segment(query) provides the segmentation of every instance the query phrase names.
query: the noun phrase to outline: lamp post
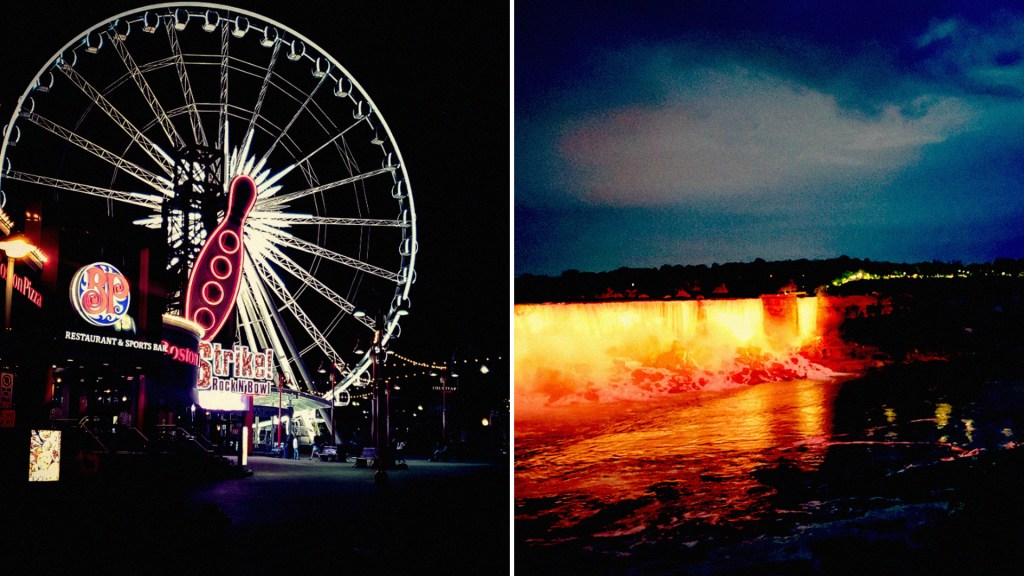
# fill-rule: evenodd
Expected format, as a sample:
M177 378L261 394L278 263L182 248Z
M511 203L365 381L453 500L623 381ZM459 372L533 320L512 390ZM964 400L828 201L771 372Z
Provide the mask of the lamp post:
M456 391L456 379L459 375L452 371L447 379L442 375L440 380L441 382L440 390L442 393L442 443L447 443L448 439L447 434L447 397L448 393Z
M374 478L375 484L382 485L387 484L387 475L386 468L392 460L390 453L390 443L389 402L390 388L382 373L383 356L386 352L386 340L397 335L392 333L399 318L409 313L406 306L398 306L391 309L392 317L379 313L374 317L373 330L373 342L370 350L371 364L371 377L374 384L375 396L375 406L373 420L376 450L375 466L376 470ZM366 318L367 312L360 310L355 310L352 315L358 319Z
M276 445L282 447L282 457L284 457L284 453L283 446L281 446L281 432L282 410L282 389L284 382L284 375L282 374L278 377L279 403L278 416L276 422Z
M6 266L5 301L5 316L4 331L11 331L11 315L14 279L14 263L16 259L23 259L32 267L36 269L41 268L46 259L40 250L29 242L23 235L17 234L0 241L0 250L5 253L7 260Z
M327 367L322 360L318 372L321 374L327 373L329 377L331 402L330 423L331 445L336 445L338 440L336 435L334 410L337 399L335 391L335 374L337 370L336 364L329 359Z
M330 427L331 439L331 444L336 446L338 442L338 438L336 432L335 405L337 402L337 398L335 392L335 372L332 365L332 369L330 372L331 400L331 423Z
M442 429L441 440L442 444L447 443L446 426L446 419L447 407L446 403L447 389L447 383L444 377L441 377L442 406Z
M381 331L379 327L375 332L373 349L373 378L375 383L377 410L377 469L374 480L375 484L381 485L387 483L387 474L386 469L390 458L388 454L390 438L389 419L389 393L388 386L381 372L381 356L382 352L381 337Z
M370 350L371 366L371 378L374 388L374 404L373 425L375 444L375 466L374 483L379 486L387 484L388 479L385 454L388 448L387 437L387 417L384 413L387 409L387 385L380 372L380 358L383 346L381 324L380 320L375 318L373 338ZM366 316L365 312L356 310L353 314L354 317L361 318Z
M388 482L387 467L388 432L387 399L387 385L382 376L380 368L381 342L381 332L378 327L374 332L373 344L371 348L372 376L375 392L375 438L376 450L374 482L377 485L384 485Z

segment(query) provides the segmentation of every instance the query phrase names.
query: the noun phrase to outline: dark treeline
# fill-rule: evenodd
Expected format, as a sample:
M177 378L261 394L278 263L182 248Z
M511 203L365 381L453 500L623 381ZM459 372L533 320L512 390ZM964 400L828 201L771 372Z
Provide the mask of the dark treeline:
M584 272L569 269L558 276L524 274L514 279L514 303L579 302L603 300L616 300L719 297L744 298L779 292L838 293L869 288L874 282L853 282L838 288L834 283L859 272L874 276L913 275L924 277L954 276L971 278L1009 275L1016 278L1024 273L1024 259L998 259L990 263L964 265L959 262L894 263L842 256L833 259L817 260L802 259L768 262L760 258L748 263L733 263L705 265L664 265L659 268L622 268L606 272Z

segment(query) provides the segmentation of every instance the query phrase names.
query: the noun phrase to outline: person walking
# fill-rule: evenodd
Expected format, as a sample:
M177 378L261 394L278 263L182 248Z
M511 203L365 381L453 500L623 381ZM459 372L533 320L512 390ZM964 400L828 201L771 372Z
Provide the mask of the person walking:
M404 456L406 445L405 439L398 441L395 448L395 465L405 464L405 458Z
M314 438L314 442L312 446L310 460L315 460L320 453L320 445L322 441L321 437L319 435Z
M293 459L299 460L298 437L293 435L292 440Z

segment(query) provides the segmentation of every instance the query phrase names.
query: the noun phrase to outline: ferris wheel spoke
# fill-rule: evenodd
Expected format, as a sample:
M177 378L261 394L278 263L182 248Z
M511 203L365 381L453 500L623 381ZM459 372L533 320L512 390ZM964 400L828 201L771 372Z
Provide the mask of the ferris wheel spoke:
M287 379L294 384L299 382L292 368L292 355L287 354L281 337L291 340L286 327L282 324L276 308L271 304L272 300L263 282L258 278L248 277L243 271L243 283L248 288L247 295L254 311L254 315L263 326L270 341L271 346L278 358L287 360L280 363L280 367ZM256 270L246 252L244 269Z
M274 329L272 318L268 313L261 313L260 308L257 304L258 299L262 299L262 295L258 295L244 272L243 275L243 287L238 299L240 305L238 311L242 318L242 327L249 339L251 345L255 343L258 349L272 349L283 358L283 348ZM289 367L287 375L290 381L295 382L294 376Z
M168 176L172 176L174 171L173 166L174 161L168 153L141 132L115 107L94 87L73 68L65 62L57 68L90 99L98 107L110 117L135 143L139 145Z
M263 253L265 260L285 270L310 287L341 310L348 314L352 314L355 310L355 306L314 276L308 271L275 247L267 244ZM375 321L367 316L354 317L371 329L375 329Z
M184 148L185 144L183 140L176 130L173 124L160 103L155 93L146 80L142 72L122 40L115 35L111 35L111 43L125 66L130 76L137 86L150 109L155 119L160 125L168 139L176 149Z
M22 117L68 142L77 146L114 166L114 167L124 171L163 194L168 196L173 195L173 188L170 181L147 170L107 150L84 137L45 118L36 113L22 113Z
M173 21L169 20L164 24L175 61L175 66L190 119L194 140L198 144L204 147L209 146L195 100L181 48Z
M276 298L281 307L288 309L299 324L325 354L332 359L338 356L323 333L299 305L296 298L292 295L276 272L268 266L263 258L247 250L245 256L247 264L255 270L260 271L260 276L252 278L252 283L258 286L264 293L269 304L271 293ZM302 360L302 356L296 349L295 343L281 317L277 307L270 307L270 311L274 316L278 324L280 332L289 348L291 356L308 387L311 392L315 391L312 381Z
M138 66L138 72L142 74L146 74L154 71L163 69L174 65L175 60L174 56L170 56L160 59L144 64ZM131 72L130 72L110 86L113 88L118 87L132 77Z
M280 303L291 312L293 316L312 338L321 351L333 360L340 357L325 336L308 315L298 304L296 299L273 270L267 265L265 260L255 256L252 260L256 264L256 268L262 273L260 277L266 280L265 284L277 298Z
M221 79L220 106L218 117L218 137L215 149L222 150L222 167L223 173L222 182L231 182L230 165L230 129L229 122L230 114L229 91L229 72L230 68L229 51L229 26L221 26L221 56L220 75Z
M228 94L229 48L229 26L221 26L220 85L218 132L215 148L219 150L223 150L225 155L224 163L225 169L227 165L227 148ZM226 177L225 182L230 181Z
M268 225L282 227L292 224L304 224L338 226L384 227L407 228L411 226L408 220L398 219L394 220L388 219L373 219L351 218L317 216L301 214L272 212L273 211L254 211L250 213L249 218Z
M275 174L266 182L265 186L271 186L277 182L297 167L304 166L310 161L312 157L325 148L344 136L346 133L359 124L363 120L358 120L328 140L301 159L291 163L290 165L279 171ZM272 197L280 188L280 186L275 186L261 193L261 198L266 199ZM251 142L252 135L251 131L247 136L247 143ZM267 160L266 155L259 165L262 166ZM248 153L248 147L246 147L246 153Z
M240 318L239 326L245 333L250 346L256 349L261 349L273 348L273 345L264 325L258 320L258 316L253 303L255 297L249 284L245 273L243 271L242 287L238 299L238 305L236 309Z
M308 93L306 98L299 107L283 130L279 133L274 141L264 154L262 160L264 162L271 157L274 150L281 141L288 133L291 128L298 119L303 114L326 79L330 76L324 74L314 88Z
M161 201L159 196L135 192L125 192L56 178L30 174L13 170L5 171L3 176L9 179L48 187L70 192L81 193L119 202L136 205L155 210L159 210Z
M241 333L244 333L244 340L252 350L262 350L267 348L265 341L258 340L253 326L258 326L253 321L249 313L249 307L247 301L241 297L241 292L238 301L236 308L236 314L238 318L237 328L240 332L239 339L241 339Z
M282 42L278 41L274 43L269 64L266 69L266 73L263 79L260 91L252 112L246 132L247 141L244 147L247 155L257 119L260 115L261 111L273 74L273 70L277 61Z
M370 178L375 176L393 172L388 168L381 168L325 184L302 190L278 196L272 196L268 198L258 199L256 203L256 208L263 209L279 205L314 194ZM297 166L293 163L292 167Z
M254 297L243 276L243 288L239 298L239 304L236 308L240 320L239 329L245 333L246 341L252 349L272 349L278 358L287 359L277 337L271 316L262 317L263 321L255 310ZM291 366L291 362L287 360L281 364L281 371L287 383L289 389L300 390L299 383Z
M158 213L147 217L134 220L132 224L152 229L160 229L162 225L163 219Z
M398 284L402 283L401 275L336 252L311 242L294 236L287 232L255 222L250 222L253 232L261 232L272 237L271 242L283 246L288 247L308 253L384 279Z
M362 121L363 120L358 120L347 127L328 140L301 159L292 163L290 168L286 171L282 171L282 176L286 174L291 169L298 165L302 165L309 161L311 158L325 148L334 143Z

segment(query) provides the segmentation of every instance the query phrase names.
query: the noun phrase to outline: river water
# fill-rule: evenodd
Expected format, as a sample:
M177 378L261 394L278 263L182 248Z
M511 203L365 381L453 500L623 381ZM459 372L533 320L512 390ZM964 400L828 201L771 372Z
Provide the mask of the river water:
M1014 451L1018 429L1024 425L1024 383L949 366L943 361L908 367L892 367L862 378L839 376L825 380L796 380L674 395L648 400L559 406L518 418L515 424L515 538L517 571L524 574L555 569L565 573L725 573L734 551L761 548L759 554L778 560L781 549L793 560L810 556L791 539L797 536L839 530L900 535L901 543L926 524L945 521L951 513L949 501L964 479L957 466L991 454ZM671 557L670 570L657 563Z

